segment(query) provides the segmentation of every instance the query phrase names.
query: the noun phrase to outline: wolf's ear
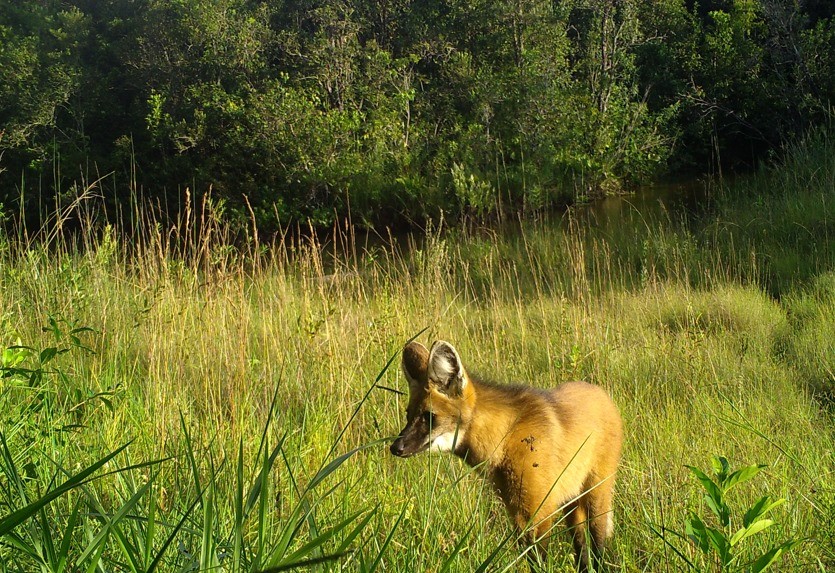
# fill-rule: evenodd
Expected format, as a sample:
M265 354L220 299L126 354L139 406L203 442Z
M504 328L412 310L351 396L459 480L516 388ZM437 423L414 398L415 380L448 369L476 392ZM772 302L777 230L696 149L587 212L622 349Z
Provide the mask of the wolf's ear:
M402 352L402 369L410 387L417 386L422 386L426 381L429 356L429 352L425 346L418 342L412 341L405 345Z
M432 346L429 357L428 376L430 382L439 385L446 395L459 396L466 385L466 378L460 357L452 345L444 341L436 341Z

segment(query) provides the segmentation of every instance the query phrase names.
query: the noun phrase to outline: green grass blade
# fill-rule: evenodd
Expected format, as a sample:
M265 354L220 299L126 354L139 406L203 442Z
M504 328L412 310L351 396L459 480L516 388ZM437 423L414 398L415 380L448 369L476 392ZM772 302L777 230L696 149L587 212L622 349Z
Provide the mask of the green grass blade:
M150 481L145 484L126 502L120 507L118 511L107 520L101 532L94 539L82 553L79 557L79 561L83 561L89 557L98 547L98 543L101 543L114 529L117 524L128 514L151 487L152 482ZM139 570L139 564L134 561L132 569ZM96 501L97 509L101 512L101 507ZM129 553L126 555L130 558L133 556Z
M650 530L681 559L692 569L695 571L699 571L699 569L690 559L668 540L665 534L667 533L671 533L683 540L688 541L686 538L679 533L662 526L660 532L654 524L649 524Z
M94 555L92 555L90 559L90 563L86 570L86 573L93 573L97 570L104 571L103 567L101 566L102 556L106 548L106 543L102 542L99 546ZM80 564L82 560L78 560L78 564Z
M25 486L17 470L12 456L7 444L4 433L0 432L0 443L2 446L3 461L5 468L5 472L7 476L7 480L17 489L17 494L24 503L28 503L28 499Z
M51 569L57 567L57 557L51 524L46 514L45 508L43 506L38 512L38 517L40 524L37 528L37 534L41 542L42 556Z
M55 573L62 573L66 567L70 553L70 549L73 538L73 533L78 523L78 519L80 514L80 501L76 501L69 519L66 526L62 541L57 554L58 561Z
M299 498L298 504L296 508L300 514L304 516L302 519L307 522L312 537L317 537L319 534L313 511L313 507L308 498L308 494L312 488L306 488L304 492L300 492L294 473L293 469L284 451L282 451L282 456L293 491L295 491ZM289 544L295 536L302 524L300 520L299 523L289 522L285 525L284 533L281 537L280 552L278 552L274 549L272 555L284 555L289 548ZM328 495L328 493L314 501L314 505ZM272 558L271 559L271 564L275 564Z
M340 467L344 462L357 453L383 443L387 441L387 438L382 438L357 447L344 454L339 456L326 465L311 479L306 488L306 492L314 489L326 478Z
M336 561L344 557L348 553L343 553L341 554L334 554L317 557L295 563L275 566L261 570L258 570L258 573L280 573L285 571L289 571L326 563Z
M464 547L472 532L475 524L470 526L470 527L456 544L450 554L446 558L437 573L446 573L450 568L458 555Z
M348 428L356 417L362 407L368 399L372 391L376 388L378 383L383 377L399 354L401 350L397 349L390 357L384 366L377 375L373 383L368 389L354 410L351 416L334 441L325 459L329 459L333 454L344 436ZM429 327L426 327L413 337L410 341L416 338Z
M267 438L269 429L275 417L276 406L278 401L278 394L285 364L283 361L279 369L278 378L279 382L275 386L271 400L269 409L259 443L259 447L256 455L256 459L260 459L263 451L265 449L268 442Z
M207 486L207 490L202 504L203 512L203 522L201 538L200 558L199 565L202 570L209 570L215 568L216 564L216 555L214 539L213 535L214 531L215 515L215 493L214 480L213 478Z
M42 561L39 551L32 544L28 543L20 536L16 532L11 532L2 539L3 543L15 548L22 553L39 562Z
M126 448L130 443L130 441L67 480L57 487L53 489L39 499L20 509L13 512L0 521L0 538L4 537L17 526L29 519L44 507L67 492L85 483L88 478Z
M149 495L147 522L145 529L145 534L143 540L143 570L148 570L151 562L151 555L153 551L153 541L155 537L156 529L156 514L157 504L155 495ZM151 481L155 480L156 476L152 476Z
M384 555L406 513L407 505L404 504L399 516L389 531L381 547L373 561L368 567L369 573L373 573L381 563Z
M116 540L121 552L125 557L127 561L127 566L132 573L139 573L143 571L142 562L142 552L136 544L132 542L128 535L124 531L123 526L124 516L117 521L112 525L113 536Z
M243 520L246 520L256 503L260 501L268 483L269 474L278 455L282 450L287 434L283 434L278 443L269 455L264 450L264 457L261 468L254 481L248 494L246 503L243 514Z
M244 484L243 437L241 436L239 440L239 444L236 468L235 481L234 514L232 567L234 571L240 571L242 554L243 538L244 510Z
M279 537L279 541L271 551L269 559L270 567L277 565L283 561L293 541L298 535L302 527L305 522L310 523L310 518L318 504L336 490L338 485L332 488L321 496L311 501L303 499L295 506L290 517L286 522ZM311 529L311 537L318 537L319 533Z
M286 521L278 537L278 541L272 549L268 560L271 567L281 562L288 551L293 540L297 535L304 522L313 510L313 507L307 503L299 503L293 509L290 516Z
M180 520L175 526L160 548L147 570L146 573L153 573L159 565L164 555L168 548L175 539L177 535L184 525L202 498L203 493L201 490L186 510Z
M263 458L260 470L253 485L248 498L248 507L258 501L258 524L257 528L258 536L256 542L256 554L251 563L250 570L254 571L261 567L264 559L266 544L266 537L264 534L267 530L267 521L268 517L267 508L267 496L270 471L279 452L283 451L282 447L286 434L281 439L270 455L265 447L262 451Z
M194 492L201 492L203 488L200 483L199 470L194 454L194 450L190 434L186 425L184 417L182 412L180 412L180 418L181 428L185 442L185 450L188 461L191 468L192 475L194 482ZM202 499L202 495L198 499Z
M336 553L344 553L358 536L365 528L376 513L376 509L367 513L367 514L343 540L341 544L337 549Z
M363 512L357 512L336 525L330 528L305 544L288 556L283 559L279 564L288 564L298 562L306 558L311 552L324 546L327 542L352 524Z
M484 573L504 550L508 542L516 536L516 533L511 533L504 538L484 561L479 566L474 573Z

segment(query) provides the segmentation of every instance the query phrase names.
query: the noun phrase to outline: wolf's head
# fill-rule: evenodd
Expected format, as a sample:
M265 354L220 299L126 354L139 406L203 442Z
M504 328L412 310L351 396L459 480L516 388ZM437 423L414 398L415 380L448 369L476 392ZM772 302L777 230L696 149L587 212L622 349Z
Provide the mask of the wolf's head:
M429 449L435 451L453 451L463 440L461 413L465 391L469 382L458 353L452 345L443 341L436 341L429 350L419 342L411 342L403 348L402 368L409 384L409 402L406 414L407 424L390 448L392 454L402 457L408 457Z

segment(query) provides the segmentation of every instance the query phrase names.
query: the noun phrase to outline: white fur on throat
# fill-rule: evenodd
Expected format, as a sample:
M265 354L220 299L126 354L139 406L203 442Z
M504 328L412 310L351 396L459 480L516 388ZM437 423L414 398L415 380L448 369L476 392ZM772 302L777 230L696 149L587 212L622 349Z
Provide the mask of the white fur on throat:
M430 451L437 452L453 452L456 445L461 443L463 439L463 432L452 430L454 431L444 433L432 439L430 445Z

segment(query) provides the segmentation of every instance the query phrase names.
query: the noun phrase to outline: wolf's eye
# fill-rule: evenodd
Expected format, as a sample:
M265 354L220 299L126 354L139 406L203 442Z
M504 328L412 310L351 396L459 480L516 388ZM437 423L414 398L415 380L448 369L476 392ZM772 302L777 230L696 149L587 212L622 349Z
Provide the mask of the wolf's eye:
M432 427L436 426L435 425L435 415L432 411L427 411L423 413L424 422L425 422L427 426Z

